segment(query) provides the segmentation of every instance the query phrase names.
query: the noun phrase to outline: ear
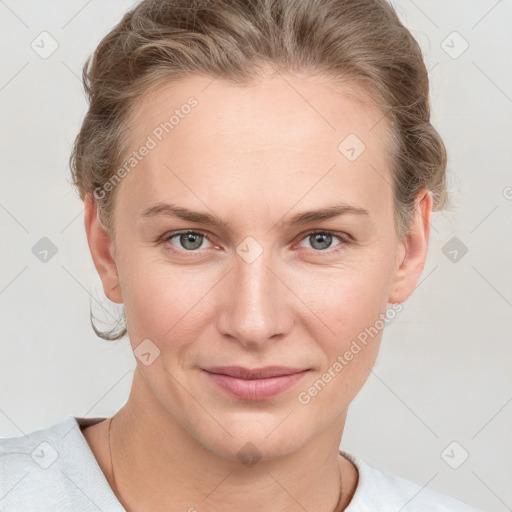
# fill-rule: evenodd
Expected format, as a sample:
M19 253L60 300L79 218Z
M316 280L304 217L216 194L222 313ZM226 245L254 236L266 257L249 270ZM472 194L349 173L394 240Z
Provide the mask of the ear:
M418 194L415 201L415 210L409 232L404 241L400 242L400 246L397 255L397 264L388 303L401 303L406 301L411 295L424 268L427 254L430 231L430 220L432 208L432 196L428 190L422 189Z
M90 192L86 197L84 201L85 210L84 219L85 228L89 247L95 267L101 279L105 295L113 302L118 303L123 303L119 282L116 263L114 257L114 242L112 241L108 232L103 226L100 221L97 214L97 201Z

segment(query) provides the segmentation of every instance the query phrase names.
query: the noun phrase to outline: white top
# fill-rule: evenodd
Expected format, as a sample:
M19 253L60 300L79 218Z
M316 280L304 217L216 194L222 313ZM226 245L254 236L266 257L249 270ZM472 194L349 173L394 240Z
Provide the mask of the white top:
M76 512L80 511L103 512L125 512L109 485L88 444L79 427L84 427L106 419L67 416L65 420L47 428L30 433L24 436L0 439L0 511L5 512ZM355 494L344 512L480 512L466 504L397 476L384 473L345 451L340 452L350 459L358 469L359 479Z

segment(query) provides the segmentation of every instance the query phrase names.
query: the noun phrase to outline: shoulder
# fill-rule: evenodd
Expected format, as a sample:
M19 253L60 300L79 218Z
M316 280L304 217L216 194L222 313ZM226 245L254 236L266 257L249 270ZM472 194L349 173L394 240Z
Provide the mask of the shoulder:
M43 429L21 436L0 439L0 494L2 501L2 510L21 510L25 507L35 506L29 501L31 496L36 496L44 503L59 495L59 490L61 486L61 475L56 469L56 462L59 457L59 452L62 445L66 427L70 428L72 424L69 417L67 420ZM58 503L51 503L57 507Z
M359 476L357 487L350 503L345 512L373 512L377 510L381 512L388 512L400 510L404 512L479 512L478 510L463 502L449 496L420 485L399 476L386 473L368 464L358 457L341 450L342 455L352 461L358 470Z
M77 466L76 459L84 453L84 447L80 442L80 437L76 417L69 416L62 421L46 428L34 431L22 436L5 438L0 438L0 509L5 512L31 510L69 510L69 495L67 491L72 483L73 475L72 468Z

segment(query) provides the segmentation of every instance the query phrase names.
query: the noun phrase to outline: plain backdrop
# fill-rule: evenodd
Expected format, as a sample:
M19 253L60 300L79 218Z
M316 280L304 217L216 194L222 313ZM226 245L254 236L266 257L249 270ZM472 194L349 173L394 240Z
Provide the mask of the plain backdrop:
M428 259L417 288L399 316L385 329L379 358L365 386L351 406L341 447L375 466L463 500L479 508L499 512L512 509L512 371L512 65L512 2L491 0L400 0L392 3L422 47L431 81L433 121L444 139L449 155L449 181L454 210L434 214ZM83 207L69 183L68 154L87 107L80 80L82 64L101 39L134 3L129 1L69 0L50 1L0 0L1 71L0 78L0 227L1 239L0 300L0 437L16 436L60 422L66 415L109 416L121 407L128 395L135 362L127 339L110 343L96 338L89 324L89 304L107 303L89 253L83 223ZM45 263L33 253L45 236L56 248ZM33 48L41 36L46 38L45 49L53 54L44 56Z

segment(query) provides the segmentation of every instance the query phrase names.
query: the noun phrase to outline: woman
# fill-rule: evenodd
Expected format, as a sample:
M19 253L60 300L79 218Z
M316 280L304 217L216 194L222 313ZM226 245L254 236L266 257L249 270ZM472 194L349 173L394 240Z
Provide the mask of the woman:
M430 121L427 72L417 43L384 0L238 0L142 1L103 39L83 70L90 106L74 145L71 161L73 181L85 206L85 227L91 254L109 300L124 305L126 324L120 331L94 332L108 340L128 335L137 363L129 400L112 418L71 418L25 437L2 439L2 510L203 511L475 511L471 506L370 466L356 456L339 450L348 408L366 380L377 357L383 326L413 293L427 256L431 212L446 205L446 149Z

